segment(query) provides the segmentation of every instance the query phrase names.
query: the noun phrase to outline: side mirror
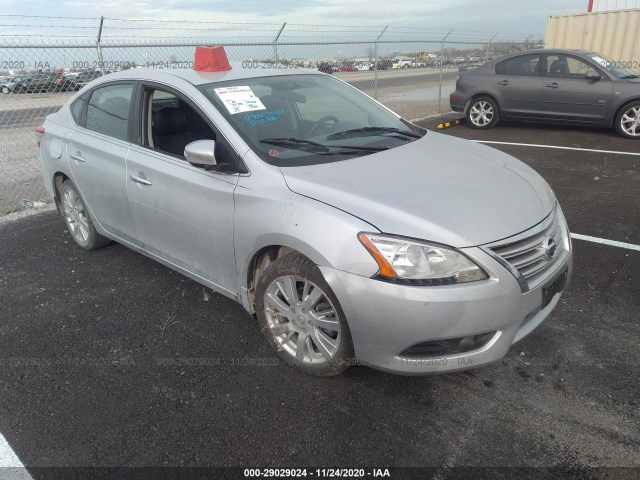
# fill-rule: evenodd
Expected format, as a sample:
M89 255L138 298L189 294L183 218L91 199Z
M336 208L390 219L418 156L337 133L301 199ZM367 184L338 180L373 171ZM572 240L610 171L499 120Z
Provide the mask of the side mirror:
M184 154L186 160L190 163L200 165L216 166L217 162L215 156L215 140L199 140L190 143L185 147Z
M589 69L586 73L585 75L585 79L592 81L597 81L601 79L602 77L597 71L593 69Z

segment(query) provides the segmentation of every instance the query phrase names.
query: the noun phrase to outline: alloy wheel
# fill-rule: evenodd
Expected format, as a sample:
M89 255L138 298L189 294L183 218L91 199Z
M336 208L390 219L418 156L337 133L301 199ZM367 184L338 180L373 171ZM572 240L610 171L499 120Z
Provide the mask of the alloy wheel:
M493 120L495 112L493 106L489 102L482 100L472 105L469 116L472 123L477 126L482 127L487 125Z
M327 295L315 284L301 277L286 275L275 279L266 290L264 297L264 309L268 327L279 347L301 362L309 364L322 364L330 362L336 355L341 345L341 326L337 311Z
M81 200L75 191L70 188L66 188L63 193L63 197L65 220L70 233L76 242L82 245L88 244L89 239L89 222L85 208Z
M640 136L640 106L634 106L625 111L621 118L620 123L621 128L628 135L633 137Z

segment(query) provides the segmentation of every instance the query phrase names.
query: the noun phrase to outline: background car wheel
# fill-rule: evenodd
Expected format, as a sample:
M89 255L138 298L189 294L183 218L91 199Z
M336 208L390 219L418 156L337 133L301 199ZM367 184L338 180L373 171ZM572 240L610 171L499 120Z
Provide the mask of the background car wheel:
M336 297L315 264L301 254L291 254L280 258L267 267L261 275L256 286L256 311L261 330L283 360L290 365L306 373L318 376L326 376L337 375L346 369L354 355L350 332L343 312Z
M490 97L484 96L473 99L471 102L467 112L467 123L471 128L482 129L488 129L493 127L499 120L499 113L496 101Z
M80 196L70 179L63 182L60 194L63 216L69 232L76 243L84 249L89 250L97 249L109 245L111 241L97 232Z
M10 89L8 87L4 86L3 88L2 86L2 93L4 94L8 94L10 93Z
M636 139L640 139L640 101L635 101L623 107L616 117L615 123L616 129L620 135L626 138Z

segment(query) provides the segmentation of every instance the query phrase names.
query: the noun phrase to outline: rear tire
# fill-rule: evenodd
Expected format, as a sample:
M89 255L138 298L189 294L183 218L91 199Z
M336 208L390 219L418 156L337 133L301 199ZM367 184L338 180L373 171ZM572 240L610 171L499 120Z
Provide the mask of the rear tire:
M60 193L60 199L62 210L62 214L70 234L74 241L82 248L86 250L90 250L102 248L112 243L109 239L99 234L96 230L88 211L85 207L82 199L76 188L70 180L63 181Z
M491 129L499 120L499 111L497 103L492 97L486 96L481 96L471 100L466 116L468 126L475 129Z
M287 255L276 260L263 271L258 280L256 287L256 312L261 330L282 360L291 366L306 373L317 376L331 376L341 374L352 362L354 355L350 332L345 316L335 295L315 264L307 258L298 253Z
M3 88L2 86L2 93L4 94L8 94L10 93L10 89L8 87L4 86Z
M636 140L640 139L640 101L634 101L624 106L617 115L615 121L615 126L617 131L622 137Z

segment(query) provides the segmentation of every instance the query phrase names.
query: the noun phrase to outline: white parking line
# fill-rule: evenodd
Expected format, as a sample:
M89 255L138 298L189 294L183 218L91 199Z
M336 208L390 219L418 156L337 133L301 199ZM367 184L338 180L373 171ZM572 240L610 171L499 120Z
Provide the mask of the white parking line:
M480 140L470 140L477 143L490 144L496 144L505 145L520 146L555 149L577 151L591 152L607 154L627 155L632 156L640 156L640 153L636 152L627 152L604 150L573 147L556 146L552 145L536 144L532 144L509 142L492 141Z
M2 434L0 432L0 478L10 480L32 480L31 476L10 446Z
M595 237L579 234L571 233L571 236L573 239L586 241L617 247L631 250L640 251L640 245L638 245L622 242Z

